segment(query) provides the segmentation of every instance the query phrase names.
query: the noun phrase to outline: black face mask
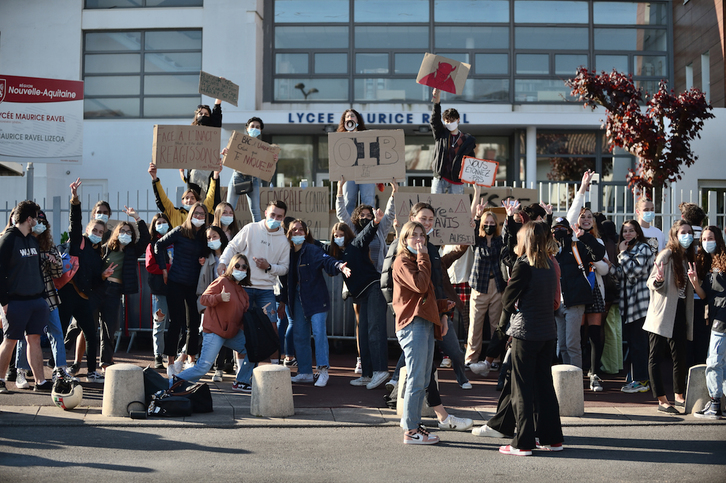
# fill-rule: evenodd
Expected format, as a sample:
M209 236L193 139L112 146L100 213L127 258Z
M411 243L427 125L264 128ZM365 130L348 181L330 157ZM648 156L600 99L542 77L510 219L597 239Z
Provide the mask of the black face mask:
M197 124L203 126L211 126L211 118L212 117L208 116L199 115L198 117L197 115Z
M365 218L360 218L358 221L358 225L359 225L361 230L367 226L371 221L371 219Z
M496 226L494 225L485 225L484 224L483 229L486 235L494 235L496 231Z
M571 237L569 233L565 230L556 230L554 233L554 237L558 242L561 245L568 239Z

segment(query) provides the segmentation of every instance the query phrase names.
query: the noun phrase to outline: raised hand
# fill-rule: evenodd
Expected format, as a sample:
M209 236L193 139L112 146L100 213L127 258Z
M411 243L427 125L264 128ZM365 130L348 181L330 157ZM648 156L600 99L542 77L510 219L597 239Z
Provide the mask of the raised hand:
M374 213L374 221L376 224L380 223L380 222L384 216L384 215L383 211L379 208L380 209L376 209Z
M664 276L663 263L662 261L660 262L656 262L654 268L655 266L656 273L655 280L658 282L663 282L664 280Z
M687 274L689 279L694 287L698 286L700 285L696 269L696 267L695 263L688 262L688 270Z
M344 176L341 176L337 187L337 196L343 196L343 186L345 183L345 181Z
M394 176L390 184L392 188L392 192L391 196L395 195L395 194L398 190L398 185Z
M588 170L584 172L579 190L582 194L583 193L589 190L591 180L593 175L594 175L594 171L592 170Z
M78 177L77 180L71 183L70 186L72 197L77 198L77 189L81 186L82 182Z
M231 294L227 292L226 291L224 286L222 286L222 290L220 294L220 295L222 302L229 302L231 299Z
M347 261L340 266L340 270L346 278L349 278L351 276L351 272L350 268L347 267Z
M156 181L157 179L157 169L156 165L152 162L153 163L150 163L148 170L147 170L150 175L152 179L152 181Z
M572 225L572 228L574 237L579 239L579 238L585 234L585 231L581 228L579 224L576 223Z
M507 216L512 216L516 213L520 206L520 202L517 200L504 200L503 202L502 200L502 205L505 209Z
M437 104L440 103L440 91L438 88L434 88L432 92L432 102Z
M132 207L128 207L124 204L124 212L129 216L133 218L137 221L139 220L139 216L135 209Z
M427 243L417 242L414 247L417 251L418 253L423 254L428 254Z
M552 215L553 209L552 205L550 204L545 204L542 200L539 204L539 206L543 208L548 215Z

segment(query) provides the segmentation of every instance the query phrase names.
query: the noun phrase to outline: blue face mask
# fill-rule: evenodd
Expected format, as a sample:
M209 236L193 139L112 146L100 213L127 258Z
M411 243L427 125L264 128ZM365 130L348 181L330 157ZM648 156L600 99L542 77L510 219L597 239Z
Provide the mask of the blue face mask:
M256 128L251 128L249 129L248 130L248 134L249 136L254 138L258 137L261 133L261 130Z
M90 234L89 236L88 234L88 239L90 240L92 244L97 244L101 242L102 239L103 238L94 234Z
M715 240L711 240L707 241L703 240L705 241L702 241L702 246L705 251L710 254L714 253L716 249L716 242Z
M345 237L335 237L334 240L335 244L340 247L343 247L345 242Z
M689 248L691 245L693 241L693 235L691 234L679 234L678 237L679 242L681 246L685 249Z
M182 204L183 207L187 212L191 210L193 205Z
M33 233L40 235L41 234L45 232L47 227L43 223L39 222L37 222L37 224L32 228Z
M221 216L220 219L220 221L223 226L227 226L231 225L234 219L234 217L232 216Z
M266 224L270 230L274 230L280 227L281 223L279 220L275 220L269 218L265 220Z
M220 248L221 246L221 240L217 239L217 240L208 241L208 247L212 250L216 250Z
M407 248L411 253L416 254L418 253L416 249L412 247L407 245Z
M119 243L123 245L128 245L132 240L132 236L129 234L119 234L118 239Z
M642 213L642 220L648 223L654 222L653 221L655 217L655 212L653 211L647 211Z
M169 225L166 223L162 223L164 224L157 224L156 227L156 231L161 235L162 235L166 234L169 228Z
M105 223L107 223L109 219L109 216L105 214L98 213L95 215L95 219L101 221L102 221Z
M242 280L246 277L247 273L246 271L234 270L233 270L232 274L233 276L238 282Z
M301 245L305 240L305 236L301 235L291 236L291 241L292 241L294 245Z

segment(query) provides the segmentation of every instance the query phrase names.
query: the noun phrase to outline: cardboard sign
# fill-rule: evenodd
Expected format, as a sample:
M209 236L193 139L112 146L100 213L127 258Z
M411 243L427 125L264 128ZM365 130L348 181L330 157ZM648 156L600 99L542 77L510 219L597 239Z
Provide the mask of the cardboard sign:
M280 147L271 145L255 138L249 136L243 132L233 131L226 148L228 153L223 157L223 165L230 167L241 173L257 177L269 182L274 174L277 162L276 156L279 155Z
M203 71L200 71L199 86L198 92L210 97L228 102L234 106L238 105L239 86L229 80L209 74Z
M358 132L328 133L329 159L329 171L331 180L339 180L342 175L348 181L352 180L361 183L388 183L394 178L404 181L406 172L405 163L405 138L403 130L367 130Z
M160 169L187 169L216 170L220 169L219 157L221 138L221 128L186 125L155 125L154 130L152 156L152 162Z
M494 184L499 163L495 161L479 159L468 156L464 156L460 173L460 177L461 181L467 183L485 187L492 187Z
M416 81L417 83L454 94L461 94L471 66L467 64L430 53L426 53L422 62Z
M471 225L471 201L467 194L460 195L448 194L414 193L399 192L395 196L395 215L400 230L409 219L410 210L416 203L421 202L429 203L436 210L433 230L428 239L435 245L455 244L460 245L474 245L474 229Z
M286 216L302 219L306 223L314 238L321 240L330 240L330 187L313 187L303 188L285 187L283 188L260 188L260 205L263 218L265 208L270 201L281 200L287 204L287 211ZM235 212L237 218L242 226L252 222L251 214L247 200L247 196L240 196Z

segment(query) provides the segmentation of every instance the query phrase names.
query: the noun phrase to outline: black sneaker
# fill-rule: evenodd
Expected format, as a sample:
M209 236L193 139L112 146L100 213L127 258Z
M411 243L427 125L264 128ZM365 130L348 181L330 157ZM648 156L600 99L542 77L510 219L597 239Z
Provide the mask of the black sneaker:
M164 369L163 357L160 355L156 355L155 357L155 361L154 368L157 369Z
M5 381L0 380L0 393L7 393L11 392L7 389L5 382Z
M252 390L252 388L250 384L235 381L232 386L232 390L249 394Z
M53 385L52 381L47 380L41 384L35 384L34 387L34 391L37 392L51 392Z
M69 366L67 371L69 375L74 376L77 374L80 368L80 364L76 363L74 363Z
M721 419L722 413L720 406L720 401L712 399L708 401L703 409L694 413L694 417L700 418L713 419Z
M14 367L10 367L12 368L9 368L6 374L6 381L11 382L15 382L17 377L17 369Z

